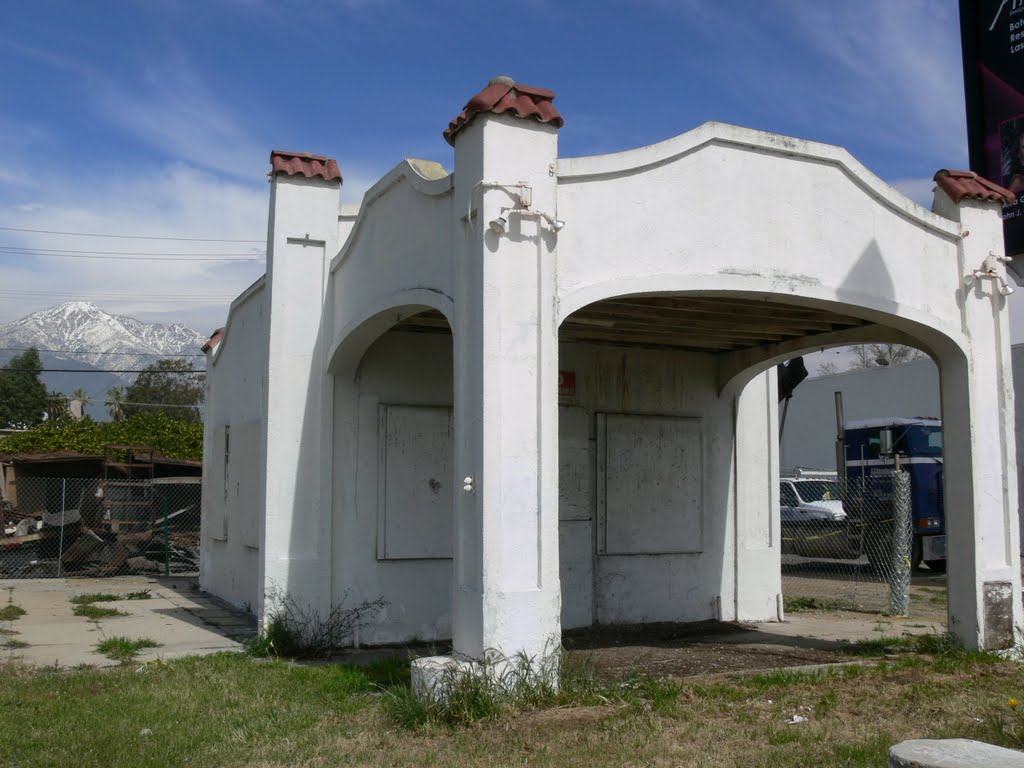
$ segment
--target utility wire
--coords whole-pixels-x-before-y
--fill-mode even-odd
[[[18,369],[0,368],[0,373],[7,373],[34,374],[35,371],[42,372],[98,373],[108,373],[117,374],[134,373],[139,374],[143,373],[160,374],[189,375],[205,375],[206,371],[201,369],[180,371],[176,370],[129,369],[52,369],[46,368],[36,369],[29,371]]]
[[[67,258],[136,261],[166,261],[183,262],[187,261],[214,262],[236,262],[243,263],[259,261],[263,261],[263,257],[256,256],[248,258],[181,257],[161,256],[150,257],[140,256],[126,256],[73,254],[29,253],[18,253],[7,251],[0,251],[0,256],[9,255],[42,257],[51,258]]]
[[[133,235],[101,233],[91,233],[58,231],[0,226],[0,230],[31,233],[86,237],[95,237],[125,239],[200,242],[247,243],[264,243],[264,240],[198,238],[180,237]]]
[[[174,252],[134,251],[130,252],[120,251],[39,248],[27,246],[6,245],[0,245],[0,250],[30,253],[46,253],[98,254],[132,256],[238,256],[251,257],[259,255],[265,255],[265,251],[235,252],[228,253]]]
[[[37,351],[57,354],[96,355],[137,356],[156,356],[164,358],[183,357],[205,357],[205,353],[180,353],[166,354],[154,352],[131,351],[111,352],[106,352],[83,350],[67,350],[45,349],[36,347],[24,348],[6,348],[0,347],[0,351],[26,352],[33,348]]]
[[[141,299],[162,301],[184,299],[205,299],[214,301],[231,300],[234,296],[225,294],[221,295],[199,294],[153,294],[131,293],[91,293],[34,290],[0,289],[0,294],[8,297],[29,296],[38,298],[53,297],[68,297],[82,299],[86,298],[107,299]]]

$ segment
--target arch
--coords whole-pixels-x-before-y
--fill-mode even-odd
[[[935,319],[901,305],[892,298],[864,296],[864,303],[856,304],[827,298],[824,290],[806,290],[802,293],[781,294],[767,290],[738,290],[712,287],[721,280],[711,277],[706,282],[683,275],[670,275],[661,277],[617,280],[587,286],[569,294],[560,301],[557,320],[559,327],[575,312],[607,299],[653,297],[682,297],[758,299],[799,308],[816,309],[862,319],[872,324],[853,329],[822,333],[775,343],[767,343],[745,350],[719,353],[719,392],[739,393],[753,377],[775,364],[811,350],[871,342],[899,343],[917,347],[937,361],[949,354],[965,355],[964,342],[957,332],[937,325]]]
[[[363,355],[376,339],[402,320],[421,312],[433,309],[443,314],[454,334],[454,305],[452,299],[441,291],[425,288],[399,290],[375,301],[342,328],[330,345],[327,357],[327,372],[335,376],[350,367],[354,370]]]
[[[323,414],[327,435],[324,452],[329,480],[332,527],[330,547],[332,554],[331,593],[335,602],[346,596],[355,601],[385,599],[389,604],[362,633],[362,641],[373,643],[405,642],[416,636],[433,641],[451,637],[451,555],[438,551],[445,521],[443,503],[427,507],[440,516],[425,529],[429,546],[416,537],[414,528],[423,517],[392,517],[395,508],[422,511],[421,501],[431,493],[408,481],[411,475],[401,470],[396,475],[405,480],[392,485],[392,464],[420,470],[433,454],[420,451],[418,437],[427,433],[435,439],[444,433],[430,431],[444,422],[444,410],[454,404],[454,334],[387,334],[404,320],[429,310],[439,312],[452,330],[452,303],[446,295],[429,289],[400,290],[374,302],[343,328],[328,355],[327,375],[331,391]],[[442,488],[441,498],[455,491],[454,470],[450,467],[441,475],[430,474],[430,489]],[[392,436],[401,436],[401,450],[391,456]],[[403,464],[403,456],[419,457],[412,465]],[[402,505],[391,504],[392,488]]]

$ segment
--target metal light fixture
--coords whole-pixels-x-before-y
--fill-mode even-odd
[[[502,215],[490,221],[489,228],[494,232],[500,235],[506,233],[508,229],[508,222],[507,215]]]

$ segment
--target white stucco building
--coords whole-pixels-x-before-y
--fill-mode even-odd
[[[456,654],[475,659],[488,649],[537,655],[557,646],[561,628],[612,622],[779,619],[780,605],[776,363],[810,349],[870,341],[906,342],[929,352],[940,369],[945,427],[951,629],[971,647],[1007,648],[1020,638],[1021,604],[1011,386],[1000,211],[1005,191],[969,174],[940,171],[931,212],[884,184],[842,149],[711,122],[660,144],[611,155],[563,159],[558,152],[559,116],[552,92],[497,78],[470,101],[444,134],[454,148],[454,174],[429,161],[403,160],[367,192],[359,206],[339,205],[340,171],[335,161],[313,155],[273,152],[266,275],[238,298],[209,348],[201,587],[264,615],[264,592],[273,587],[322,610],[344,597],[390,601],[361,643],[452,638]]]

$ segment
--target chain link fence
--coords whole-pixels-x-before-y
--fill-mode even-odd
[[[910,472],[894,471],[881,476],[840,480],[833,475],[783,477],[780,481],[782,580],[786,611],[815,610],[849,610],[918,618],[929,624],[944,624],[946,619],[945,546],[941,503],[926,493],[915,496]],[[930,500],[937,507],[927,509]]]
[[[9,483],[0,502],[0,579],[117,576],[135,574],[164,575],[193,575],[198,573],[201,508],[201,479],[188,477],[124,480],[71,477],[19,477],[16,483]]]

